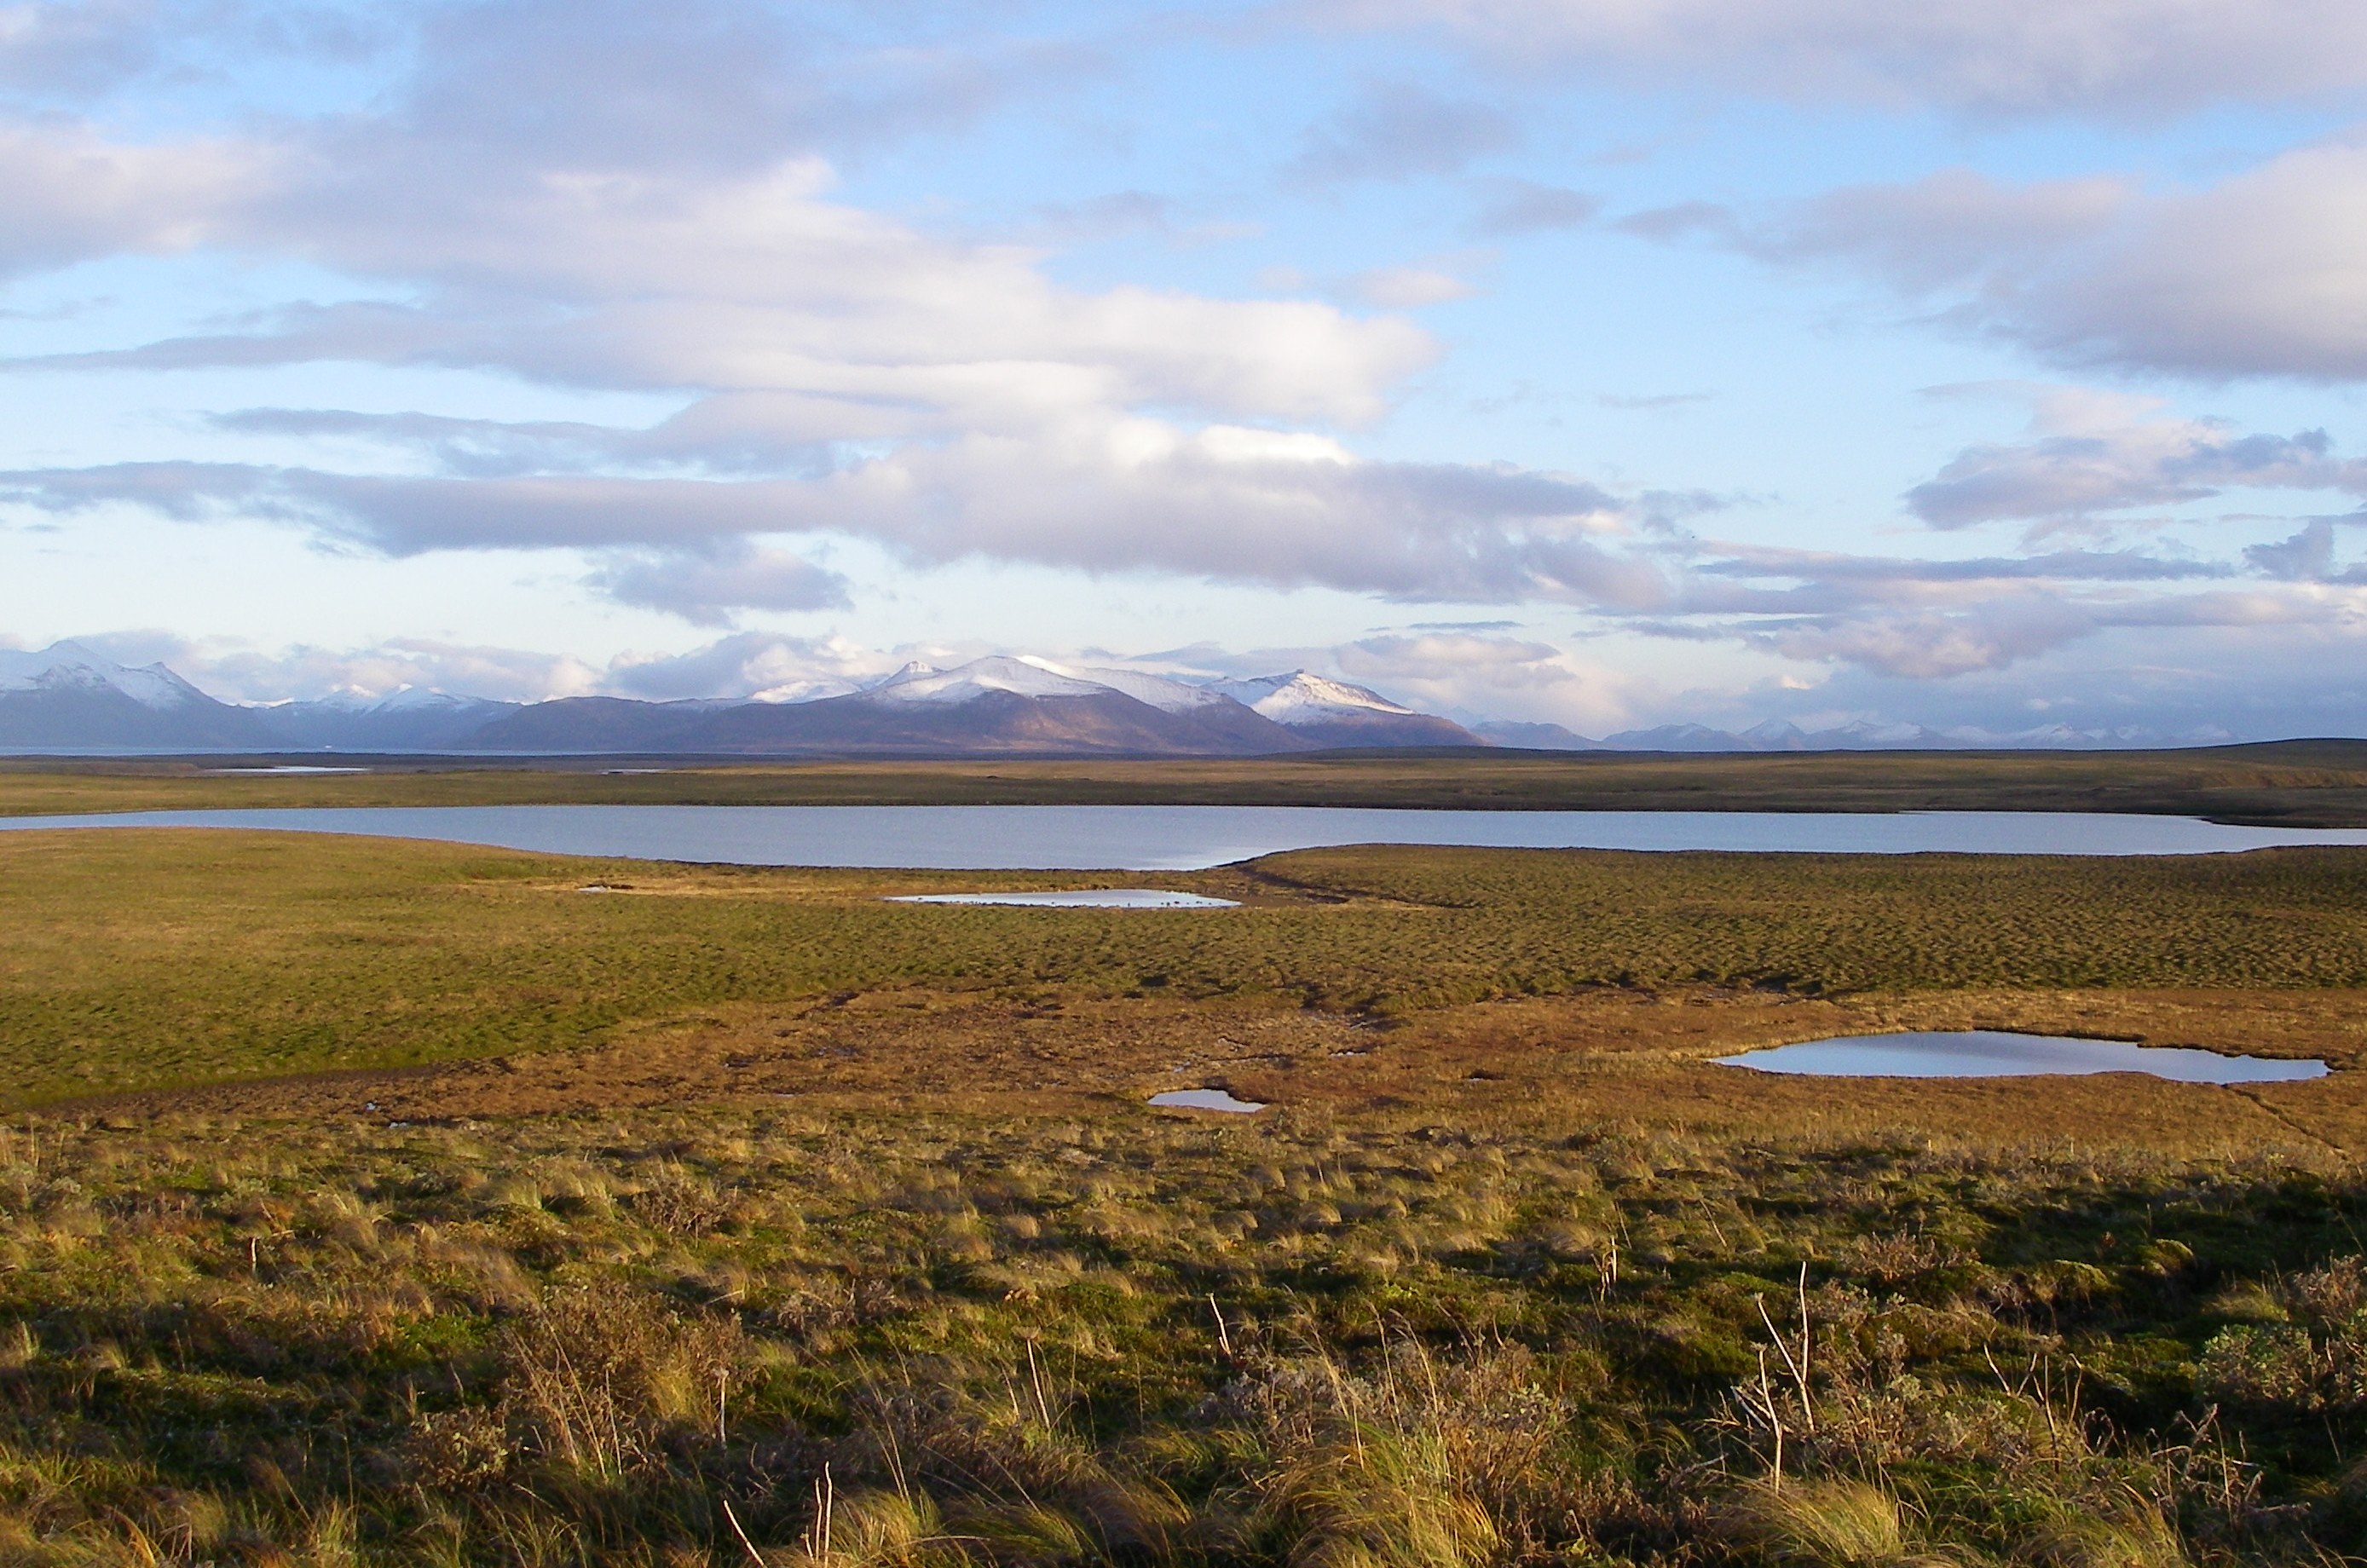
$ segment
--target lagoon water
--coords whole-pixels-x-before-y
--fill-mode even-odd
[[[1162,1092],[1150,1096],[1148,1103],[1158,1108],[1200,1110],[1240,1114],[1256,1113],[1267,1108],[1265,1104],[1240,1100],[1220,1089],[1197,1089]]]
[[[1857,814],[1381,809],[1337,807],[1144,806],[751,807],[640,806],[505,806],[243,809],[0,818],[0,829],[143,827],[256,829],[426,839],[575,855],[742,864],[914,869],[1192,870],[1295,849],[1366,843],[1666,851],[1902,853],[1927,852],[2124,855],[2230,852],[2280,845],[2367,845],[2367,830],[2238,828],[2180,817],[2062,813],[1959,812]]]
[[[1239,908],[1236,901],[1165,889],[1128,888],[890,896],[885,901],[917,904],[1071,908],[1206,909]]]
[[[2312,1079],[2329,1071],[2322,1061],[2229,1055],[2197,1048],[2141,1046],[2134,1043],[1992,1031],[1895,1033],[1836,1038],[1754,1051],[1714,1059],[1717,1064],[1772,1073],[1830,1077],[1982,1077],[2136,1072],[2181,1082],[2225,1084]]]

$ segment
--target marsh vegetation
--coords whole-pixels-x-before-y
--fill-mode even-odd
[[[1727,1563],[2327,1564],[2367,1528],[2367,1271],[2357,1250],[2363,1197],[2346,1168],[2289,1157],[2230,1165],[2157,1155],[1583,1130],[1254,1119],[817,1115],[787,1107],[443,1127],[42,1123],[0,1147],[0,1552],[12,1561],[801,1564],[1344,1563],[1395,1568],[1597,1561]]]
[[[20,1111],[0,1134],[0,1563],[771,1564],[780,1568],[1512,1568],[1530,1564],[2323,1568],[2367,1558],[2367,853],[2320,850],[2179,861],[1824,860],[1453,851],[1321,851],[1154,882],[1240,905],[1178,912],[897,905],[951,877],[634,865],[364,840],[143,832],[0,839],[0,1052]],[[2130,1077],[1980,1082],[1785,1079],[1714,1066],[1737,1050],[1842,1034],[1961,1028],[2033,1030],[2329,1061],[2327,1078],[2222,1088]],[[1268,1105],[1254,1117],[1150,1110],[1150,1093],[1190,1087]],[[1075,886],[1093,878],[962,874],[961,888]]]
[[[2343,989],[2367,985],[2367,854],[2314,850],[2168,860],[2071,862],[1989,857],[1779,857],[1380,849],[1304,852],[1228,870],[1156,878],[1172,888],[1241,901],[1237,910],[1059,910],[899,905],[888,894],[1078,886],[1093,878],[664,867],[373,840],[144,830],[134,834],[23,833],[0,839],[0,1082],[17,1105],[100,1092],[332,1069],[395,1066],[585,1045],[636,1023],[908,985],[988,996],[1227,1002],[1385,1021],[1491,999],[1709,986],[1797,997],[1851,998],[1984,987]]]

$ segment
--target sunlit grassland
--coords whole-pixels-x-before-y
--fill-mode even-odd
[[[144,830],[0,836],[0,1073],[16,1105],[87,1093],[324,1069],[397,1066],[587,1043],[622,1024],[697,1008],[905,985],[1007,992],[1050,987],[1085,996],[1253,1000],[1386,1018],[1489,998],[1707,983],[1816,996],[1961,987],[2343,987],[2367,983],[2367,852],[2315,850],[2155,860],[1682,855],[1356,848],[1274,856],[1242,870],[1126,879],[1211,890],[1249,900],[1240,909],[1178,912],[954,908],[886,904],[882,894],[934,887],[1091,883],[1093,877],[753,870],[598,863],[451,846],[310,836]]]
[[[1784,811],[2034,810],[2171,813],[2282,825],[2367,826],[2367,741],[2319,740],[2146,752],[1905,752],[1711,755],[1420,751],[1244,759],[753,761],[639,759],[657,772],[623,768],[618,759],[485,760],[364,759],[370,771],[328,775],[266,774],[233,760],[0,760],[0,815],[178,808],[550,804],[824,805],[867,804],[1161,804],[1342,806],[1512,809],[1698,809]]]
[[[434,844],[294,835],[145,830],[0,834],[0,1072],[17,1103],[320,1069],[447,1063],[416,1076],[84,1102],[0,1125],[0,1564],[645,1565],[649,1568],[1521,1568],[1624,1562],[1679,1568],[2328,1568],[2367,1561],[2366,1138],[2367,851],[2147,860],[1679,855],[1369,848],[1310,852],[1190,875],[820,872],[602,863]],[[2332,1078],[2243,1091],[2113,1077],[1958,1086],[1764,1079],[1700,1059],[1740,1041],[1963,1024],[2120,1032],[2333,1060]],[[892,891],[1102,883],[1181,886],[1244,900],[1215,912],[1022,910],[883,904]],[[1208,1080],[1275,1101],[1254,1120],[1168,1117],[1141,1106],[1145,1085]]]
[[[2179,1568],[2187,1563],[2333,1565],[2367,1531],[2367,1287],[2355,1173],[2292,1148],[2235,1162],[1889,1139],[1714,1138],[1599,1125],[1550,1134],[1480,1117],[1200,1124],[1135,1111],[1087,1120],[808,1111],[790,1105],[426,1128],[208,1121],[37,1122],[0,1140],[0,1556],[12,1562],[614,1563],[950,1568],[1091,1562],[1455,1568],[1575,1562]]]

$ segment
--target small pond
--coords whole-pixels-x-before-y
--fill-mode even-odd
[[[894,896],[885,901],[919,904],[1094,908],[1201,909],[1240,907],[1235,901],[1164,889],[1127,888],[967,893]]]
[[[1205,1088],[1161,1092],[1150,1097],[1149,1102],[1152,1107],[1199,1110],[1233,1113],[1255,1113],[1267,1108],[1265,1104],[1238,1099],[1224,1089]]]
[[[2181,1082],[2226,1084],[2310,1079],[2327,1075],[2323,1061],[2231,1055],[2191,1047],[2147,1047],[2126,1042],[2040,1035],[1998,1031],[1897,1032],[1829,1039],[1715,1058],[1716,1064],[1773,1073],[1829,1077],[1984,1077],[2135,1072]]]

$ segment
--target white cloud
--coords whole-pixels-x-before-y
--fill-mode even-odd
[[[606,683],[614,694],[651,700],[750,696],[780,701],[833,694],[895,670],[904,661],[899,650],[868,649],[834,634],[808,637],[747,631],[680,654],[625,654],[609,666]]]
[[[722,481],[572,474],[468,479],[360,476],[243,466],[157,463],[0,474],[0,498],[62,514],[123,502],[199,521],[221,513],[278,518],[398,555],[457,548],[583,547],[716,551],[735,536],[826,531],[870,536],[923,563],[982,557],[1102,571],[1161,570],[1227,581],[1342,588],[1410,599],[1503,601],[1533,597],[1640,609],[1666,603],[1672,590],[1650,555],[1620,547],[1617,536],[1660,511],[1699,507],[1697,498],[1620,497],[1579,479],[1508,468],[1358,461],[1324,437],[1222,425],[1190,434],[1152,420],[1112,420],[1015,438],[978,435],[854,462],[817,479]]]
[[[2367,493],[2367,463],[2337,458],[2325,431],[2305,431],[2288,436],[2241,434],[2223,421],[2157,418],[2132,423],[2052,431],[2026,443],[1969,446],[1948,462],[1933,479],[1910,489],[1906,499],[1913,513],[1937,527],[1951,528],[1999,520],[2044,523],[2085,519],[2135,508],[2174,506],[2213,497],[2236,487]]]
[[[2367,85],[2367,12],[2347,0],[1303,0],[1297,9],[1337,26],[1392,28],[1433,24],[1523,74],[1581,71],[1646,85],[1690,85],[1819,103],[1837,98],[1887,104],[1936,104],[1985,114],[2085,112],[2146,120],[2224,101],[2279,101],[2350,91]]]
[[[2367,134],[2287,151],[2216,185],[2157,192],[2110,177],[2012,186],[1962,169],[1912,182],[1842,189],[1765,223],[1729,214],[1689,225],[1772,260],[1838,259],[1864,268],[1914,298],[1935,301],[1961,325],[2020,344],[2058,362],[2211,378],[2271,376],[2335,382],[2367,378]]]
[[[225,217],[241,202],[254,199],[282,176],[273,150],[236,141],[208,139],[147,144],[110,141],[79,123],[0,122],[0,209],[8,214],[0,230],[0,276],[44,270],[94,256],[118,253],[164,254],[187,251],[226,235]]]
[[[595,694],[603,686],[604,672],[571,655],[424,639],[397,639],[376,647],[337,649],[308,644],[268,650],[230,638],[187,639],[176,634],[152,631],[81,637],[131,663],[163,660],[210,694],[232,702],[272,702],[316,698],[341,692],[379,698],[408,686],[503,700],[529,701]]]

